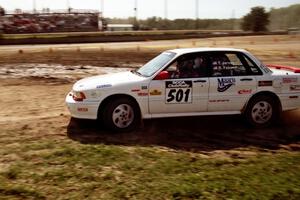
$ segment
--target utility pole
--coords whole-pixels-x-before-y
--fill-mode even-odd
[[[168,17],[168,0],[165,0],[164,3],[164,9],[165,7],[164,14],[165,21]]]
[[[164,17],[163,24],[162,28],[166,30],[168,29],[167,25],[168,27],[168,0],[165,0],[164,3]]]
[[[71,10],[70,8],[70,4],[69,0],[67,0],[66,3],[67,10],[70,14]]]
[[[195,29],[198,29],[199,27],[199,0],[195,0]]]
[[[139,29],[138,20],[138,7],[137,9],[138,5],[138,1],[136,0],[135,0],[134,5],[134,25],[133,26],[134,30],[138,30]]]
[[[36,0],[33,0],[33,13],[36,13],[37,9],[36,11]]]
[[[235,28],[235,11],[233,8],[231,17],[232,23],[232,27],[231,27],[233,31]]]
[[[102,17],[105,15],[103,14],[104,12],[104,0],[101,0],[101,13]]]
[[[138,18],[138,7],[137,9],[138,5],[138,2],[139,1],[135,0],[134,11],[135,20],[139,19]]]

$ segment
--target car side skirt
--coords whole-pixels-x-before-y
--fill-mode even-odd
[[[202,112],[184,113],[172,113],[154,114],[147,114],[142,117],[145,119],[158,118],[173,117],[177,117],[194,116],[204,116],[221,115],[236,115],[241,114],[241,111],[227,111],[225,112]]]

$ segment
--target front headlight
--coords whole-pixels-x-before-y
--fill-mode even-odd
[[[76,101],[84,101],[82,100],[86,99],[86,95],[82,92],[79,92],[73,91],[71,92],[73,100]]]

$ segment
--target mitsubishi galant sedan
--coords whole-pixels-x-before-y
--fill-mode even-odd
[[[274,65],[265,65],[247,51],[239,49],[217,48],[193,48],[191,49],[177,49],[165,51],[151,60],[139,69],[126,72],[96,76],[83,79],[75,83],[71,91],[66,98],[66,103],[71,114],[75,118],[102,120],[106,126],[115,131],[128,131],[134,129],[143,119],[190,116],[211,115],[227,115],[240,114],[244,116],[251,125],[259,127],[269,125],[276,120],[282,111],[300,108],[300,69],[294,67]]]

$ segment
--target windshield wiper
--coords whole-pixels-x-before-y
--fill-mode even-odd
[[[143,76],[144,77],[141,73],[136,70],[131,70],[131,72],[140,76]]]

